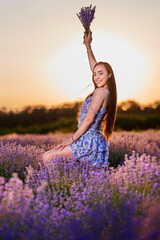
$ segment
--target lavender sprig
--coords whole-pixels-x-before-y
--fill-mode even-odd
[[[93,7],[93,9],[92,9],[92,5],[88,6],[90,7],[85,7],[81,8],[81,11],[77,15],[80,20],[82,24],[85,29],[85,31],[88,37],[89,29],[89,28],[93,19],[94,19],[94,17],[96,6]]]

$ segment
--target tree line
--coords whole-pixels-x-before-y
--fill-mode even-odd
[[[64,104],[60,106],[48,109],[44,106],[34,107],[29,106],[25,107],[19,112],[0,110],[0,134],[4,134],[12,132],[24,133],[29,132],[42,133],[46,133],[50,131],[54,132],[55,130],[74,131],[77,127],[77,114],[79,113],[82,103],[80,102],[77,102],[69,104]],[[152,104],[142,107],[137,101],[130,100],[119,103],[117,107],[117,114],[115,126],[115,129],[129,130],[136,129],[142,129],[155,128],[159,129],[160,125],[160,101],[157,101]]]

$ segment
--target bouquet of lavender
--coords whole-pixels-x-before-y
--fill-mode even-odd
[[[89,6],[91,7],[85,7],[81,8],[81,11],[77,15],[80,20],[82,24],[85,29],[85,31],[88,37],[89,29],[90,25],[92,21],[94,18],[94,17],[96,6],[93,7],[93,9],[92,9],[92,5]]]

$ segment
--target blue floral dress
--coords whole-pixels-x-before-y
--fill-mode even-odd
[[[107,166],[108,159],[109,153],[109,143],[104,137],[101,131],[101,123],[105,114],[107,110],[102,105],[99,111],[96,115],[94,120],[86,132],[78,139],[73,143],[70,146],[73,154],[77,160],[83,161],[87,161],[98,167]],[[87,97],[82,106],[78,123],[78,127],[80,126],[83,120],[86,116],[89,106],[91,107],[92,111],[94,111],[92,108],[91,104],[91,100],[90,96],[88,97]]]

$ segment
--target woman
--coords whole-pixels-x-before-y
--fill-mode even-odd
[[[82,107],[79,119],[78,128],[76,132],[69,138],[66,141],[59,144],[53,149],[44,153],[43,158],[44,161],[51,159],[57,156],[72,157],[80,161],[86,160],[94,165],[98,166],[107,165],[108,158],[109,152],[109,143],[114,127],[116,117],[117,107],[117,93],[115,79],[113,71],[111,67],[108,63],[104,62],[97,62],[91,49],[92,34],[90,30],[88,36],[84,32],[84,42],[86,46],[87,50],[90,67],[93,74],[92,80],[93,80],[95,90],[85,100]],[[103,135],[101,131],[100,131],[103,126]]]

